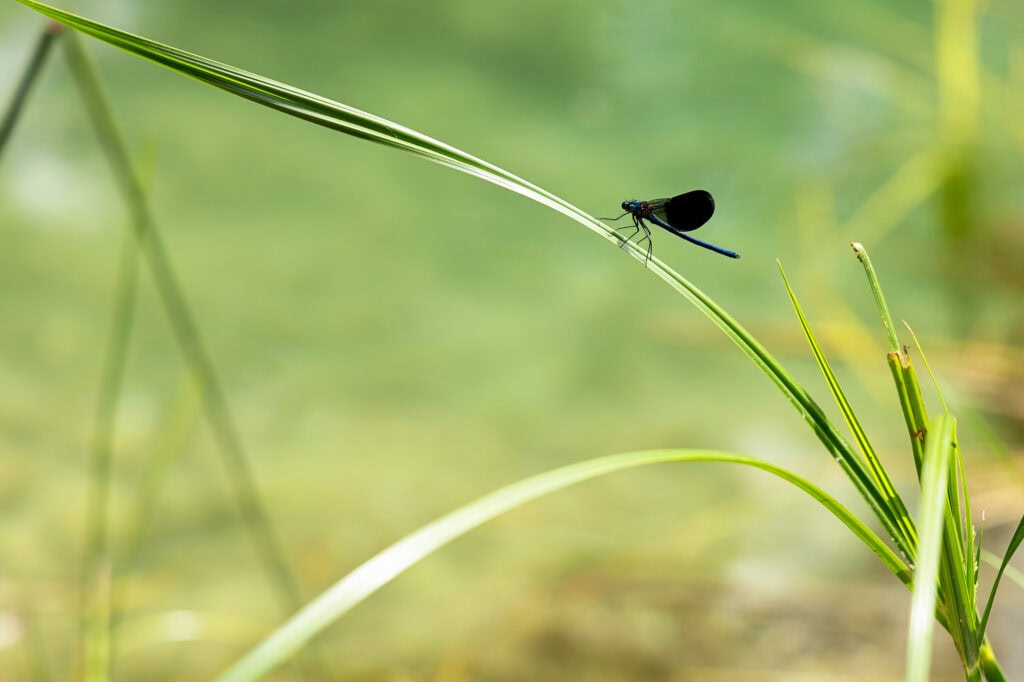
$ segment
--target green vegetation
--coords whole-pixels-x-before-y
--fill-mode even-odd
[[[906,679],[928,679],[933,614],[951,636],[968,680],[1004,678],[986,636],[991,600],[980,615],[976,597],[978,550],[956,422],[947,410],[932,422],[863,246],[856,244],[889,338],[889,358],[923,496],[914,524],[895,483],[905,474],[872,446],[863,423],[896,414],[894,404],[856,414],[857,394],[878,395],[871,383],[844,391],[787,281],[791,302],[856,446],[855,450],[793,374],[691,280],[721,281],[730,310],[759,314],[763,329],[782,312],[764,297],[763,260],[743,272],[659,238],[650,269],[708,317],[782,392],[838,464],[892,544],[888,546],[842,504],[785,467],[724,452],[663,450],[661,442],[702,442],[778,453],[755,425],[782,419],[754,376],[698,334],[683,363],[668,338],[682,338],[695,321],[657,323],[671,299],[660,299],[606,250],[591,253],[568,237],[535,238],[542,215],[518,205],[508,230],[500,229],[506,198],[345,146],[345,159],[324,161],[323,140],[218,97],[189,114],[161,77],[127,67],[121,78],[143,78],[153,89],[127,105],[127,120],[160,112],[161,138],[203,136],[206,144],[154,150],[139,163],[76,37],[66,36],[71,73],[124,199],[52,207],[26,220],[37,225],[106,221],[126,204],[138,244],[125,239],[118,268],[97,266],[118,249],[114,231],[13,234],[8,290],[22,292],[6,319],[12,331],[53,310],[55,347],[34,334],[11,335],[9,352],[29,370],[6,370],[17,398],[48,389],[57,401],[41,413],[5,411],[13,470],[37,477],[36,454],[53,453],[52,470],[66,477],[90,411],[87,386],[95,385],[100,347],[108,347],[93,431],[92,464],[53,488],[90,491],[84,568],[81,572],[81,659],[61,664],[102,680],[144,648],[147,614],[168,614],[150,642],[222,640],[242,648],[273,628],[218,621],[217,611],[267,618],[272,599],[286,616],[298,610],[313,583],[325,587],[381,545],[483,491],[524,478],[423,528],[342,579],[231,669],[224,679],[250,679],[282,661],[344,612],[437,547],[529,499],[598,475],[653,462],[707,460],[758,465],[796,484],[839,517],[906,586],[915,588]],[[841,302],[848,299],[824,268],[845,233],[862,231],[891,250],[948,243],[948,267],[931,272],[936,281],[956,282],[946,306],[954,329],[985,327],[1013,342],[1012,312],[989,309],[986,282],[964,277],[993,233],[979,207],[996,205],[986,193],[1008,181],[986,170],[983,117],[1013,127],[977,95],[993,78],[976,54],[977,7],[953,1],[936,4],[935,138],[916,138],[931,93],[913,48],[915,19],[868,8],[829,15],[836,26],[880,25],[892,59],[877,45],[846,50],[800,31],[801,9],[779,8],[783,22],[740,5],[708,16],[730,27],[733,43],[769,59],[741,79],[747,98],[785,68],[827,82],[852,64],[878,59],[901,86],[864,111],[909,119],[877,122],[880,140],[905,130],[888,151],[917,146],[853,211],[843,204],[888,163],[884,155],[867,162],[832,118],[815,118],[798,91],[772,90],[770,101],[787,105],[751,116],[686,106],[661,121],[672,136],[639,148],[681,96],[725,96],[731,59],[713,50],[716,32],[696,30],[686,50],[717,55],[662,97],[642,66],[667,36],[668,16],[612,23],[625,39],[640,25],[625,84],[578,86],[613,74],[582,57],[605,11],[573,7],[594,22],[559,41],[559,22],[538,26],[547,60],[505,59],[500,31],[466,7],[442,4],[430,17],[406,16],[422,30],[449,19],[481,42],[454,40],[433,56],[448,66],[431,79],[403,67],[387,74],[392,54],[369,63],[368,97],[390,112],[408,97],[444,126],[492,95],[501,105],[477,118],[483,140],[499,135],[498,152],[580,180],[579,197],[593,192],[593,167],[629,178],[680,166],[741,196],[732,219],[715,219],[714,229],[759,224],[743,252],[779,254],[779,238],[804,237],[802,277],[847,326],[831,339],[841,356],[863,365],[873,350]],[[311,122],[428,158],[538,201],[617,243],[613,232],[586,212],[498,167],[401,126],[295,88],[22,0],[86,32],[217,87]],[[547,504],[540,523],[565,514],[598,526],[621,552],[721,575],[727,560],[692,544],[689,529],[653,531],[650,544],[632,539],[631,522],[662,523],[724,496],[732,481],[683,475],[633,479],[640,484]],[[466,624],[474,593],[496,583],[477,553],[451,549],[454,565],[395,599],[390,612],[403,621],[384,632],[336,633],[331,647],[309,647],[283,675],[320,676],[337,666],[349,675],[392,652],[431,649],[402,642],[402,628],[426,634],[411,603],[444,581],[468,583],[440,602],[446,617]],[[526,548],[506,529],[487,546],[512,575],[531,568],[564,575],[589,564],[568,542],[533,532]],[[819,125],[820,139],[851,148],[831,153],[850,160],[854,181],[814,172],[822,150],[798,135]],[[773,144],[811,152],[803,180],[781,184],[765,153]],[[183,676],[209,676],[237,656],[188,650]],[[566,135],[554,135],[546,111],[560,99],[578,109]],[[771,231],[766,216],[796,202],[796,232]],[[913,231],[929,227],[925,201],[935,202],[947,231],[924,242]],[[717,518],[753,529],[762,514],[756,504]],[[553,469],[555,464],[635,448],[638,441],[655,449]],[[207,464],[215,453],[224,456],[227,488],[212,486]],[[22,637],[28,651],[44,651],[47,627],[40,622]],[[109,340],[98,323],[112,287],[118,292]],[[210,192],[224,157],[234,157],[225,190]],[[743,167],[755,192],[736,192],[731,166]],[[908,262],[897,290],[922,295]],[[602,163],[592,148],[608,139],[619,163]],[[159,653],[124,674],[146,675],[161,665]],[[667,254],[694,265],[687,278],[665,265]],[[543,81],[526,76],[555,61],[566,66]],[[21,571],[30,577],[48,558],[24,556]],[[833,232],[809,232],[838,215],[851,216]],[[243,525],[256,544],[256,562],[240,545]],[[484,610],[501,613],[515,596],[489,599]],[[473,80],[482,73],[501,74],[506,89]],[[878,78],[850,81],[878,98]],[[608,501],[646,509],[640,516],[607,507]],[[184,227],[168,230],[156,216],[171,213]],[[71,264],[55,275],[49,266],[61,252]],[[66,382],[39,387],[39,378],[67,373]],[[808,543],[802,520],[787,543]],[[11,212],[12,224],[33,213],[25,203]],[[506,105],[533,88],[514,116]],[[409,58],[430,30],[405,43]],[[44,652],[33,667],[38,678],[50,664]],[[240,505],[242,527],[225,503],[231,498]],[[55,502],[33,494],[29,510]],[[153,276],[140,290],[139,263]],[[662,73],[687,73],[671,60]],[[1007,558],[1024,535],[1018,524]],[[148,582],[160,597],[136,593]],[[28,577],[11,588],[37,589]],[[470,70],[458,49],[475,56]],[[29,184],[15,195],[30,201]]]

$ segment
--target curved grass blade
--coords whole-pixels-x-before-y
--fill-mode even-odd
[[[938,583],[945,515],[946,490],[949,467],[949,460],[955,421],[945,415],[940,415],[935,421],[927,442],[921,480],[922,496],[918,526],[921,530],[918,558],[914,574],[912,603],[909,632],[906,681],[911,682],[927,682],[930,665]]]
[[[681,294],[715,324],[771,379],[799,413],[853,483],[903,554],[911,557],[912,548],[906,546],[899,528],[893,524],[886,511],[886,501],[871,484],[870,478],[847,464],[857,455],[817,404],[775,358],[736,321],[693,284],[656,258],[647,259],[646,251],[625,240],[610,227],[564,200],[513,174],[456,148],[383,118],[276,81],[102,24],[33,0],[16,0],[21,3],[68,26],[136,55],[213,86],[291,115],[362,139],[405,151],[493,183],[550,207],[626,250]]]
[[[342,132],[358,138],[402,150],[480,178],[530,198],[572,218],[617,244],[624,241],[602,222],[543,189],[507,171],[445,143],[389,120],[269,78],[123,31],[34,0],[16,0],[44,15],[116,47],[223,90],[304,120]],[[636,258],[642,255],[639,249],[632,249]]]
[[[778,466],[753,458],[724,452],[704,450],[661,450],[612,455],[567,466],[537,475],[500,489],[446,515],[402,539],[361,565],[306,606],[217,678],[216,682],[247,682],[255,679],[285,661],[322,630],[413,565],[452,541],[491,520],[530,501],[581,482],[612,473],[650,464],[701,461],[731,463],[755,467],[775,475],[803,490],[836,516],[906,584],[912,579],[909,569],[891,549],[865,525],[837,501],[812,483]]]

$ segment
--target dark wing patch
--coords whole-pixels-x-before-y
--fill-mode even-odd
[[[711,194],[704,190],[694,190],[668,199],[659,209],[653,212],[662,217],[668,224],[681,231],[692,231],[704,225],[713,215],[715,208],[714,200]]]

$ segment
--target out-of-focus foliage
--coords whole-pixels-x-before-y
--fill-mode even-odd
[[[884,363],[884,340],[870,322],[871,302],[847,245],[854,238],[869,245],[894,309],[926,340],[936,371],[1019,435],[1024,413],[1021,388],[1024,124],[1024,8],[1005,0],[957,16],[972,3],[633,2],[189,2],[80,2],[78,12],[392,118],[501,165],[600,215],[616,215],[619,202],[704,187],[716,194],[718,210],[705,235],[743,253],[735,263],[656,233],[655,252],[683,271],[780,353],[808,357],[772,261],[781,257],[828,351],[856,365],[850,399],[896,451],[904,446]],[[769,386],[709,324],[607,243],[518,197],[435,167],[267,112],[90,42],[148,186],[158,221],[234,407],[265,500],[309,595],[431,517],[528,473],[599,454],[661,445],[735,449],[828,476],[832,468]],[[607,655],[606,668],[640,680],[680,666],[679,647],[711,665],[735,662],[745,627],[701,618],[702,641],[679,624],[699,613],[780,614],[761,584],[765,570],[837,580],[872,562],[855,542],[834,548],[828,518],[792,556],[775,555],[771,520],[797,501],[733,473],[698,467],[670,474],[637,473],[543,503],[455,546],[403,579],[329,635],[340,669],[382,679],[396,671],[475,670],[523,680],[520,664],[562,680]],[[0,567],[0,676],[22,674],[25,650],[39,649],[58,680],[72,665],[86,455],[125,217],[62,60],[53,61],[0,165]],[[239,523],[177,349],[145,277],[117,438],[113,539],[122,553],[143,507],[153,510],[129,584],[120,666],[132,679],[158,674],[173,660],[184,677],[208,676],[278,619]],[[0,93],[10,92],[41,21],[13,2],[0,5]],[[805,641],[827,641],[833,654],[862,639],[854,613],[851,634],[807,627]],[[683,572],[715,582],[698,605],[690,592],[663,577]],[[619,631],[625,618],[652,633],[636,643]],[[788,659],[812,671],[817,661],[808,645]],[[161,483],[155,498],[137,499],[154,470]],[[836,606],[821,592],[822,612],[864,601],[857,593]],[[621,658],[608,653],[608,641],[625,642]],[[644,599],[645,577],[661,596]]]

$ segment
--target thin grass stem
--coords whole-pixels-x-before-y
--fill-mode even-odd
[[[68,40],[68,59],[91,122],[112,167],[118,186],[129,209],[134,234],[152,275],[154,283],[186,362],[201,389],[204,410],[219,451],[223,457],[244,524],[251,536],[261,564],[266,570],[283,609],[289,613],[302,604],[300,590],[270,523],[247,463],[248,459],[212,360],[201,339],[194,316],[185,298],[149,209],[145,193],[133,168],[130,158],[92,64],[77,40]]]
[[[28,100],[29,93],[37,80],[56,40],[63,30],[64,25],[52,20],[47,22],[41,33],[16,89],[0,123],[0,158],[1,158]]]

